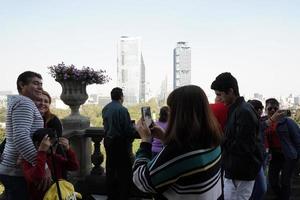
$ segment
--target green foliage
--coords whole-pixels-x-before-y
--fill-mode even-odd
[[[128,107],[128,110],[130,114],[132,120],[135,120],[137,122],[141,117],[141,107],[144,106],[150,106],[151,108],[151,112],[156,115],[156,119],[158,117],[159,111],[160,107],[159,109],[158,103],[155,98],[151,98],[148,102],[139,104],[132,106]]]
[[[6,118],[6,110],[3,106],[1,109],[0,107],[0,122],[5,122]]]
[[[299,124],[300,124],[300,109],[297,109],[295,114],[293,118],[294,118],[295,121]]]
[[[91,126],[94,127],[102,127],[103,125],[102,114],[102,107],[98,105],[94,104],[86,104],[82,106],[81,105],[80,114],[86,116],[90,118]],[[150,106],[151,108],[151,112],[155,114],[157,119],[158,118],[159,108],[157,101],[153,98],[148,101],[149,102],[139,104],[132,106],[127,107],[130,114],[132,120],[138,121],[141,117],[141,107],[144,106]],[[63,109],[54,109],[54,108],[50,110],[55,114],[61,119],[69,115],[70,113],[70,109],[65,110]]]
[[[51,112],[56,115],[59,119],[65,118],[67,116],[71,113],[70,109],[61,109],[51,108]]]
[[[5,129],[1,128],[0,129],[0,143],[4,140],[5,136]]]
[[[136,153],[140,146],[141,140],[142,139],[135,139],[132,144],[132,150],[134,154]]]
[[[93,104],[86,104],[81,107],[81,111],[80,112],[81,114],[90,118],[91,126],[97,127],[101,127],[102,125],[102,116],[101,114],[102,110],[101,106]]]
[[[101,127],[102,125],[102,117],[101,113],[102,109],[99,105],[91,104],[86,104],[82,106],[80,110],[80,114],[82,115],[90,118],[91,126],[96,127]],[[66,117],[70,114],[70,109],[53,109],[55,108],[51,109],[51,112],[58,116],[59,119],[62,119]]]

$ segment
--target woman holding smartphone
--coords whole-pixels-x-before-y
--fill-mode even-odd
[[[217,122],[210,109],[207,98],[203,90],[199,86],[190,85],[175,89],[169,96],[167,101],[170,111],[168,126],[166,131],[155,124],[150,130],[143,120],[139,121],[137,127],[142,141],[138,150],[133,168],[134,172],[133,180],[135,184],[141,191],[155,194],[159,194],[161,199],[170,199],[203,200],[207,199],[214,200],[220,199],[222,195],[221,176],[221,151],[220,147],[221,137],[221,131]],[[152,137],[156,137],[161,138],[165,146],[158,156],[151,160],[151,148]]]

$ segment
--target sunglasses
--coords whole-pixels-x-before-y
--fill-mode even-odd
[[[267,110],[269,111],[273,111],[271,110],[277,111],[278,109],[278,107],[268,107]]]

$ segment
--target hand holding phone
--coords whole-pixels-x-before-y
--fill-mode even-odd
[[[145,122],[148,127],[150,127],[154,124],[153,123],[151,112],[150,106],[144,106],[146,107],[142,107],[141,110],[142,118]]]
[[[152,135],[150,130],[147,126],[144,120],[140,119],[138,122],[136,128],[137,126],[137,131],[140,137],[142,142],[146,142],[151,143],[152,141]]]
[[[289,110],[280,110],[280,112],[282,112],[285,117],[290,117],[291,115],[291,111]]]

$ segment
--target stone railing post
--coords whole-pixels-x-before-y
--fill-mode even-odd
[[[94,144],[94,150],[90,157],[91,161],[94,166],[91,170],[91,175],[103,175],[104,171],[103,167],[101,166],[104,160],[104,157],[102,152],[101,151],[101,143],[104,137],[104,129],[102,128],[91,127],[85,130],[85,137],[87,137],[91,138],[91,139]]]
[[[103,139],[103,137],[101,136],[92,136],[92,141],[94,144],[94,151],[92,155],[91,156],[91,161],[94,166],[91,171],[91,175],[102,175],[104,172],[104,170],[102,166],[100,165],[103,163],[104,159],[104,157],[101,151],[101,142]]]
[[[80,167],[78,171],[74,172],[70,172],[70,174],[74,180],[84,179],[86,175],[90,174],[90,171],[92,167],[90,156],[92,153],[91,138],[85,137],[85,130],[77,130],[79,131],[75,131],[65,132],[64,131],[63,136],[69,139],[70,145],[71,147],[75,152],[79,161],[79,163]]]

